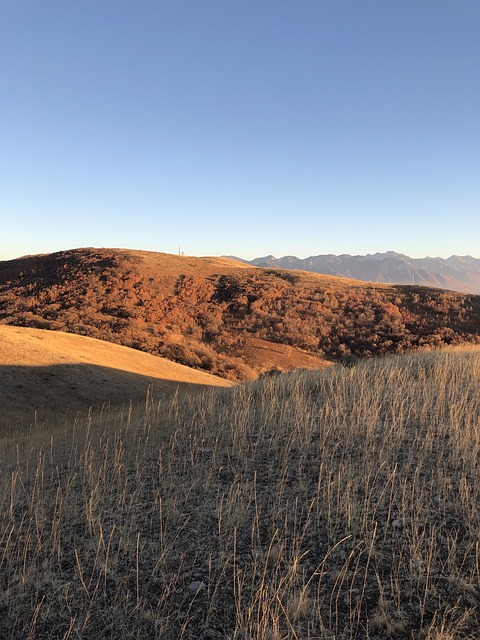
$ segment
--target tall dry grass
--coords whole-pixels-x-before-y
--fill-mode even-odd
[[[383,638],[438,640],[479,637],[480,551],[479,547],[480,351],[466,350],[399,357],[363,363],[353,368],[334,367],[318,372],[304,371],[227,389],[155,402],[150,398],[143,409],[103,415],[98,425],[88,418],[51,433],[4,439],[1,452],[0,605],[0,637],[30,639],[129,638],[273,640]]]

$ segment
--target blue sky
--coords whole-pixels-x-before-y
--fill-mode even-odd
[[[111,246],[143,249],[197,255],[238,255],[250,259],[264,254],[305,256],[327,253],[362,253],[393,250],[416,256],[480,255],[480,3],[476,0],[85,0],[2,0],[0,14],[0,259],[83,246]]]

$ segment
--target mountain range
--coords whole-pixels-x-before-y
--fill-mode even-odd
[[[340,276],[364,281],[384,283],[416,285],[427,286],[476,294],[480,294],[480,259],[469,256],[459,256],[453,255],[446,259],[437,257],[414,258],[392,251],[363,255],[342,254],[338,255],[331,254],[312,256],[302,259],[295,256],[285,256],[277,259],[272,255],[256,258],[250,261],[239,258],[233,258],[257,267],[301,270],[322,274]]]

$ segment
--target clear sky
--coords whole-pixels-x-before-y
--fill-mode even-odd
[[[83,246],[105,246],[176,252],[197,255],[236,255],[251,258],[267,254],[305,256],[327,253],[369,253],[392,250],[415,256],[480,255],[480,1],[474,0],[0,0],[0,259]]]

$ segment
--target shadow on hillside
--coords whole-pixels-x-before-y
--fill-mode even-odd
[[[48,366],[0,366],[0,427],[22,427],[37,423],[63,420],[67,416],[90,411],[98,412],[106,407],[119,408],[123,406],[144,404],[148,395],[154,402],[170,399],[175,392],[186,393],[199,392],[211,388],[207,385],[157,378],[91,364],[65,364]]]

